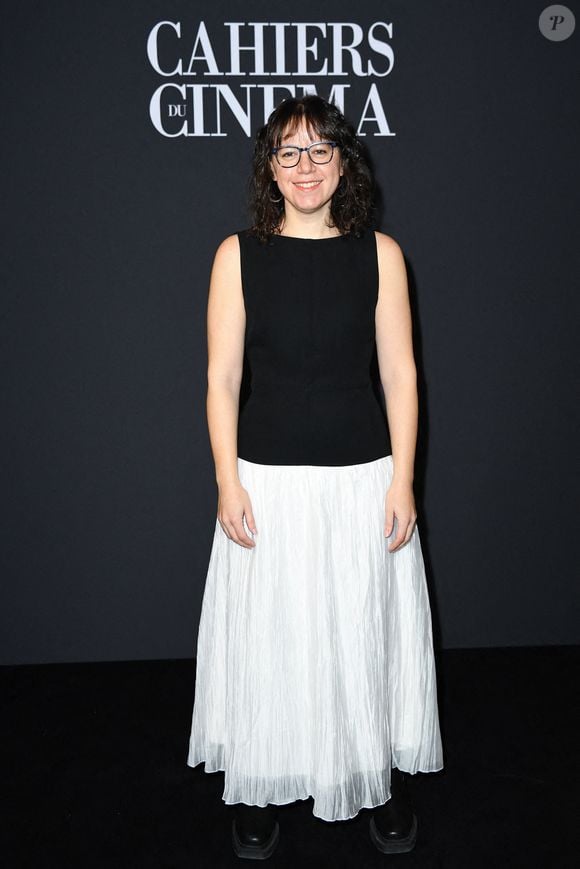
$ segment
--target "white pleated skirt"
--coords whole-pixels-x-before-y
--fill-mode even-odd
[[[385,497],[394,472],[391,455],[366,463],[343,466],[263,465],[237,457],[239,478],[250,497],[257,529],[254,549],[242,547],[227,537],[217,518],[202,604],[197,645],[196,680],[187,766],[205,762],[205,772],[225,771],[223,802],[263,806],[313,797],[313,815],[329,822],[355,817],[361,808],[379,806],[390,798],[391,770],[431,772],[443,769],[430,610],[418,524],[407,544],[394,553],[387,550],[395,535],[384,537]]]

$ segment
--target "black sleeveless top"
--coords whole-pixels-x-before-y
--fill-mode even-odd
[[[368,462],[391,454],[387,420],[371,379],[371,361],[375,352],[375,308],[378,296],[378,265],[375,236],[369,229],[361,238],[347,235],[318,239],[307,239],[273,235],[265,245],[244,229],[237,233],[240,246],[242,285],[246,316],[245,359],[251,375],[250,394],[243,404],[240,398],[237,451],[239,457],[256,463],[286,465],[346,465]]]

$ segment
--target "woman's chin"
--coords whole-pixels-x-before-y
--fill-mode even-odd
[[[286,199],[285,205],[290,204],[293,209],[299,213],[310,214],[326,207],[331,200],[332,197],[326,198],[319,196],[301,197],[298,198]]]

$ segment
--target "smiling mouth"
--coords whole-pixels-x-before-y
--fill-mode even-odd
[[[304,189],[312,189],[318,186],[321,182],[321,180],[316,181],[302,182],[294,182],[295,186]]]

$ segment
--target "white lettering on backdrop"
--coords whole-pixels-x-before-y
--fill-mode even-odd
[[[320,77],[382,78],[390,74],[394,66],[394,50],[386,38],[392,39],[393,24],[376,20],[365,30],[360,24],[349,22],[224,22],[225,34],[211,34],[202,20],[190,39],[183,36],[181,22],[164,20],[153,25],[147,40],[147,56],[153,70],[165,79],[172,78],[158,86],[151,96],[149,110],[151,122],[158,133],[168,138],[224,136],[240,130],[249,138],[257,122],[264,123],[277,104],[284,98],[319,93],[353,118],[358,117],[357,135],[393,136],[376,82],[370,82],[365,98],[356,106],[346,105],[350,83],[326,81],[324,92],[319,91],[315,82],[272,82],[275,77],[314,79]],[[244,77],[254,81],[249,84],[224,82],[231,79]]]

